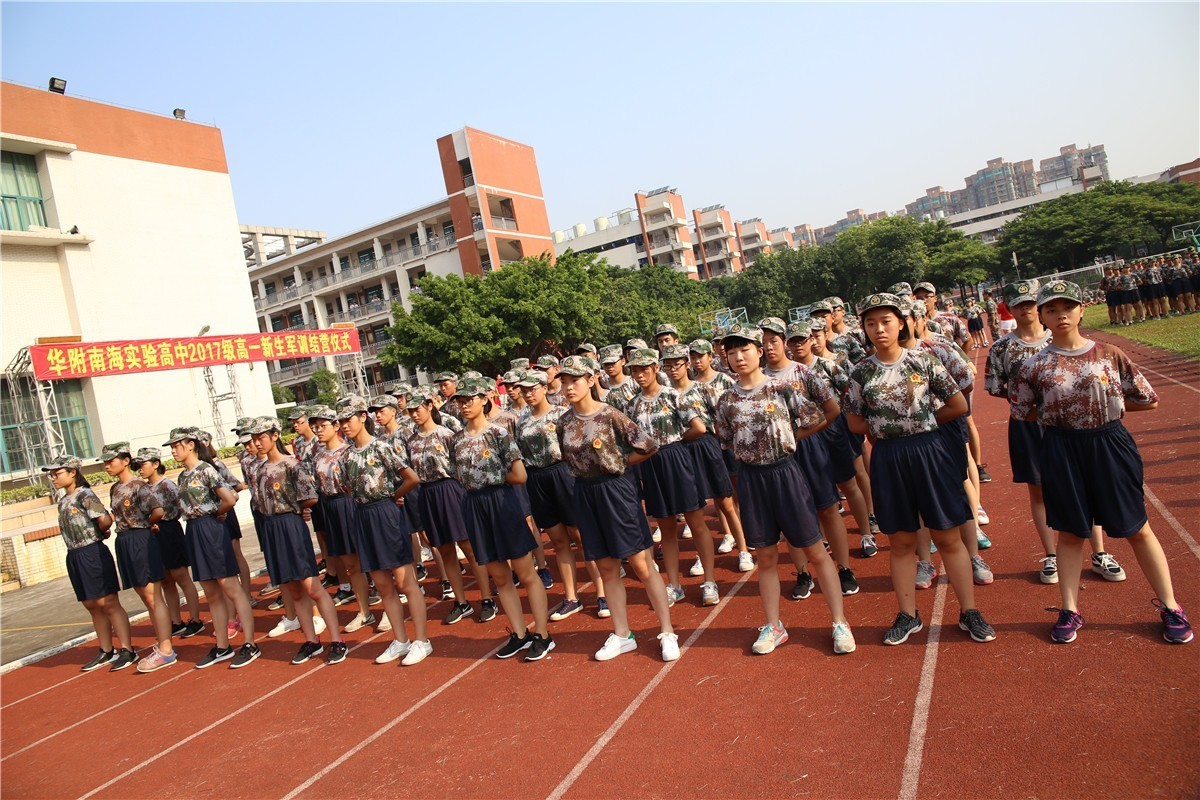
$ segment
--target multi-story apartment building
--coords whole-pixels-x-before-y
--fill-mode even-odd
[[[697,268],[683,199],[673,187],[665,186],[652,191],[635,193],[635,203],[649,260],[655,264],[669,266],[693,278],[697,278]]]
[[[919,220],[938,219],[969,210],[969,206],[965,189],[948,191],[941,186],[926,188],[925,196],[918,198],[912,203],[906,204],[905,209],[906,214]]]
[[[795,246],[791,231],[786,227],[780,227],[768,230],[769,240],[772,250],[787,249],[791,249]]]
[[[1084,167],[1097,167],[1100,171],[1100,180],[1106,181],[1110,180],[1107,155],[1103,144],[1091,146],[1079,150],[1074,143],[1059,148],[1059,155],[1040,161],[1036,177],[1039,184],[1056,182],[1064,179],[1075,182],[1082,181]]]
[[[697,239],[694,249],[696,262],[702,279],[734,274],[743,270],[744,264],[737,237],[737,230],[729,212],[723,205],[719,204],[693,210],[693,217]]]
[[[985,168],[964,179],[966,196],[971,210],[1036,195],[1038,190],[1038,184],[1032,160],[1028,159],[1020,162],[1008,162],[1001,158],[989,159]]]
[[[794,227],[793,232],[793,240],[796,246],[801,247],[809,247],[818,245],[818,231],[810,224],[804,223]]]
[[[580,223],[567,230],[556,230],[552,236],[556,255],[561,255],[568,250],[579,253],[592,253],[602,256],[612,265],[632,269],[645,265],[648,261],[640,219],[634,209],[627,208],[605,217],[598,217],[593,221],[594,229],[588,233],[586,224]]]
[[[414,372],[381,364],[380,353],[387,343],[393,302],[408,307],[422,275],[482,275],[525,257],[554,251],[533,148],[468,127],[437,140],[447,195],[438,200],[352,232],[299,247],[250,268],[252,291],[261,331],[314,328],[351,324],[358,328],[367,383],[372,389],[398,379],[416,380]],[[290,387],[300,399],[306,399],[306,382],[321,365],[339,374],[345,385],[355,385],[357,374],[357,356],[322,357],[272,363],[271,383]]]
[[[771,243],[765,223],[760,218],[756,217],[736,223],[737,240],[744,260],[747,266],[752,265],[757,257],[771,252]]]

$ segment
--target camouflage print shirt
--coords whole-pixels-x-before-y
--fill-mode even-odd
[[[299,434],[293,438],[291,443],[294,457],[303,464],[310,463],[315,448],[319,446],[319,439],[314,435],[310,440]]]
[[[841,333],[830,338],[828,333],[825,344],[828,350],[844,354],[851,364],[856,364],[866,356],[865,350],[857,339],[847,333]]]
[[[1145,271],[1145,281],[1150,284],[1155,285],[1163,283],[1163,275],[1161,269],[1156,266],[1150,266]]]
[[[238,456],[239,463],[241,467],[244,481],[252,495],[254,490],[253,477],[253,473],[261,459],[257,455],[252,455],[247,451],[243,450]]]
[[[535,417],[530,408],[524,409],[517,423],[516,440],[526,466],[534,468],[543,468],[551,466],[563,460],[563,456],[557,433],[559,418],[567,411],[564,407],[552,406],[548,412],[539,417]]]
[[[659,448],[652,438],[627,416],[612,406],[602,404],[597,411],[589,415],[581,415],[571,407],[558,420],[558,436],[564,459],[575,478],[590,478],[625,474],[629,454],[636,452],[651,456]]]
[[[463,431],[463,423],[459,418],[452,415],[443,414],[441,418],[441,425],[449,430],[453,433],[457,433]]]
[[[1017,419],[1031,419],[1034,415],[1042,425],[1074,429],[1096,428],[1123,418],[1126,399],[1141,406],[1157,402],[1158,396],[1139,370],[1122,350],[1115,346],[1089,340],[1084,347],[1071,352],[1049,345],[1025,361],[1018,372],[1013,389],[1015,396],[1010,399],[1012,416]]]
[[[516,434],[518,418],[517,415],[507,410],[501,410],[494,416],[488,419],[489,423],[495,425],[502,427],[509,432],[510,436],[516,438]]]
[[[421,483],[427,483],[454,477],[454,470],[452,454],[452,444],[455,433],[448,428],[439,425],[430,433],[417,432],[408,442],[411,464]]]
[[[116,533],[138,529],[149,529],[151,525],[150,517],[153,511],[163,506],[149,485],[139,478],[135,478],[126,483],[115,482],[110,492],[110,503]]]
[[[201,461],[190,470],[186,469],[178,476],[179,499],[184,518],[189,520],[217,513],[221,502],[216,490],[230,486],[222,479],[216,468],[207,462]]]
[[[224,462],[219,457],[214,460],[213,466],[222,481],[223,485],[237,492],[237,484],[245,482],[235,477]]]
[[[397,489],[402,482],[401,472],[410,467],[407,455],[402,448],[398,448],[392,443],[373,438],[361,449],[352,443],[348,445],[342,457],[342,481],[343,491],[351,496],[356,502],[366,503],[393,498]]]
[[[564,408],[569,405],[560,381],[559,389],[554,390],[547,389],[546,396],[547,401],[553,405],[559,406]]]
[[[605,402],[622,412],[622,414],[627,414],[630,401],[639,391],[636,382],[627,377],[625,381],[619,385],[611,388],[605,398]]]
[[[952,312],[946,311],[938,313],[934,318],[947,336],[960,345],[964,344],[970,340],[970,335],[965,326],[961,318]]]
[[[906,349],[895,363],[885,364],[876,356],[869,357],[853,369],[845,410],[864,418],[874,439],[898,438],[937,430],[938,424],[934,416],[935,410],[960,391],[954,380],[934,355],[926,350]]]
[[[682,435],[689,425],[691,420],[699,416],[699,411],[695,407],[680,405],[679,394],[674,388],[660,387],[658,392],[651,398],[639,392],[630,402],[628,416],[653,439],[659,448],[682,440]]]
[[[795,389],[803,394],[810,402],[819,407],[829,400],[837,400],[828,382],[812,369],[797,362],[789,361],[788,365],[780,370],[764,369],[764,373],[769,377],[775,378],[789,384]]]
[[[1015,395],[1015,381],[1020,368],[1028,358],[1045,348],[1050,343],[1051,335],[1049,331],[1045,331],[1042,337],[1032,342],[1027,342],[1018,337],[1013,330],[994,343],[989,352],[985,370],[984,388],[991,395],[1012,400]]]
[[[483,431],[476,435],[465,430],[455,435],[452,446],[456,477],[467,491],[505,485],[511,465],[521,459],[521,453],[515,441],[504,427],[489,424]]]
[[[951,376],[960,391],[965,392],[973,386],[974,376],[971,371],[969,361],[954,344],[937,337],[927,339],[918,340],[918,346],[934,355]]]
[[[68,550],[78,549],[102,540],[95,522],[109,513],[92,489],[85,487],[79,487],[73,492],[62,497],[58,501],[59,528]]]
[[[317,499],[316,485],[309,471],[303,467],[295,457],[287,456],[276,462],[266,461],[255,473],[256,488],[253,494],[253,506],[264,515],[300,514],[303,509],[302,502]]]
[[[992,317],[996,315],[998,310],[998,306],[995,300],[990,298],[985,301],[985,308],[988,314]]]
[[[179,491],[175,481],[164,478],[150,486],[164,511],[163,521],[171,521],[178,520],[182,513],[179,497]]]
[[[313,467],[313,477],[319,494],[329,496],[343,493],[344,489],[342,478],[342,462],[348,445],[338,440],[338,446],[332,450],[322,444],[315,448],[312,461]]]
[[[767,377],[751,390],[735,384],[719,398],[717,412],[717,430],[724,447],[732,452],[740,462],[756,465],[767,465],[775,463],[794,454],[797,447],[795,430],[811,428],[825,419],[818,408],[791,384],[775,378]]]
[[[822,376],[834,391],[840,403],[844,402],[844,396],[849,387],[849,374],[836,360],[825,357],[814,356],[814,362],[807,366],[814,372]]]

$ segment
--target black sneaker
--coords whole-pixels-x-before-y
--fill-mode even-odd
[[[197,635],[205,629],[205,624],[201,621],[197,619],[192,619],[187,622],[185,626],[185,630],[180,638],[186,639]]]
[[[848,567],[840,567],[838,572],[841,588],[841,592],[843,596],[850,596],[858,593],[860,588],[853,571]]]
[[[992,478],[985,465],[979,464],[977,470],[978,468],[979,479],[980,483],[987,483],[992,481]]]
[[[138,662],[140,658],[137,653],[130,649],[123,648],[115,652],[116,656],[111,662],[110,671],[114,672],[122,670]]]
[[[321,586],[324,588],[332,588],[338,586],[339,582],[336,576],[326,573],[321,581]]]
[[[327,664],[336,664],[344,661],[347,656],[348,648],[345,642],[332,642],[327,659]]]
[[[326,560],[323,558],[317,562],[318,573],[327,573],[327,565]]]
[[[427,578],[428,574],[426,567],[421,563],[415,564],[415,569],[416,577],[418,581],[423,581]]]
[[[918,611],[914,617],[903,612],[899,613],[890,629],[886,633],[883,641],[885,645],[898,645],[906,641],[911,634],[919,631],[923,628]]]
[[[813,581],[810,575],[806,572],[793,573],[797,578],[791,593],[791,600],[796,601],[807,599],[811,594],[813,586]]]
[[[497,615],[497,607],[495,601],[490,599],[484,599],[481,604],[480,616],[476,620],[481,623],[485,623],[494,619]]]
[[[187,627],[185,623],[181,622],[179,623],[171,623],[171,637],[175,637],[180,635],[186,631]]]
[[[959,627],[963,630],[968,632],[974,641],[983,643],[991,641],[996,638],[995,630],[984,620],[980,612],[976,609],[970,609],[960,613],[959,622]]]
[[[214,646],[206,655],[196,662],[195,669],[203,669],[209,667],[218,662],[234,658],[235,652],[232,647],[228,647],[221,649]]]
[[[339,589],[333,597],[334,606],[341,606],[349,603],[355,600],[355,593],[351,590],[345,590]]]
[[[261,651],[258,646],[254,644],[246,643],[240,648],[230,664],[230,669],[237,669],[247,666],[261,655]]]
[[[450,625],[456,624],[466,617],[471,616],[474,612],[474,608],[468,603],[455,603],[445,620],[445,624]]]
[[[368,606],[375,606],[382,603],[382,599],[377,590],[372,587],[368,595]]]
[[[510,630],[508,642],[497,651],[496,656],[501,659],[507,659],[528,648],[533,644],[533,638],[535,635],[531,631],[527,630],[524,637],[518,637],[515,633]]]
[[[553,639],[548,634],[545,638],[536,633],[531,633],[532,640],[524,659],[526,661],[535,661],[540,660],[556,647]]]
[[[294,665],[299,665],[322,653],[324,649],[319,641],[306,641],[300,647],[297,653],[290,662]]]
[[[515,587],[520,587],[521,585],[520,580],[514,570],[511,573],[512,582]]]
[[[275,599],[267,606],[268,610],[272,611],[276,611],[280,610],[284,608],[284,603],[282,594]]]
[[[99,648],[97,655],[91,660],[81,667],[81,672],[89,672],[111,663],[117,658],[117,654],[115,650],[106,651]]]
[[[448,580],[441,580],[441,591],[442,599],[450,599],[454,597],[454,593],[451,584]]]

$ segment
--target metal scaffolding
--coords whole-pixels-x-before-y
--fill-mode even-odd
[[[39,381],[35,377],[28,348],[21,348],[5,370],[4,375],[13,409],[22,454],[25,461],[25,477],[32,484],[35,478],[41,475],[38,465],[41,457],[48,458],[67,451],[52,381]],[[19,474],[16,469],[11,474]]]

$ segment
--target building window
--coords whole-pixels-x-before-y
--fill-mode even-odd
[[[349,268],[350,264],[349,257],[341,257],[339,261],[340,270],[345,270]]]
[[[35,158],[26,154],[2,152],[0,162],[0,193],[2,197],[2,210],[0,214],[0,228],[12,231],[26,231],[31,226],[45,226],[44,205]]]
[[[54,389],[59,412],[59,421],[67,453],[86,459],[95,455],[81,382],[77,380],[55,381]],[[0,396],[0,471],[7,473],[23,471],[29,467],[20,439],[18,418],[30,419],[40,417],[37,407],[37,400],[26,392],[23,385],[18,398],[23,413],[18,415],[5,378]],[[36,463],[46,463],[50,454],[43,445],[34,452]],[[27,423],[26,428],[40,426],[41,422]],[[35,430],[32,437],[35,441],[40,438]]]
[[[276,293],[276,286],[274,282],[267,282],[264,284],[265,294],[268,296],[272,295]]]
[[[445,222],[443,225],[443,237],[449,242],[453,242],[455,239],[455,232],[453,222]]]
[[[357,258],[360,265],[372,264],[375,260],[375,255],[373,249],[366,249],[357,253]]]

